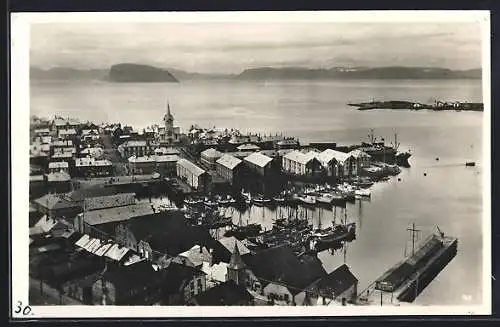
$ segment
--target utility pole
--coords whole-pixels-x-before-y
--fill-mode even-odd
[[[416,233],[420,231],[415,228],[415,223],[412,223],[412,227],[407,229],[407,230],[411,232],[412,236],[412,256],[414,255],[415,249],[415,237]]]

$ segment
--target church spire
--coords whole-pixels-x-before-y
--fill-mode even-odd
[[[230,261],[228,268],[236,270],[239,270],[245,268],[246,266],[241,257],[238,246],[237,241],[235,241],[234,251],[233,252],[231,256]]]

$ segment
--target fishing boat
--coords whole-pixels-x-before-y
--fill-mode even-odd
[[[333,191],[333,192],[324,193],[320,194],[317,198],[317,203],[321,205],[326,205],[330,206],[333,203],[338,203],[345,202],[346,198],[342,193]]]
[[[316,235],[316,246],[319,247],[326,246],[344,241],[349,241],[354,238],[356,225],[354,222],[346,225],[337,225],[330,230],[328,230],[322,234]]]
[[[355,187],[346,183],[344,183],[337,186],[337,189],[346,201],[354,201],[355,197]]]
[[[310,244],[311,249],[321,250],[333,247],[344,241],[352,241],[355,237],[356,224],[354,222],[350,223],[346,223],[347,219],[347,211],[344,207],[344,221],[340,224],[336,224],[336,209],[334,206],[334,219],[332,223],[332,226],[321,230],[321,220],[319,220],[319,225],[317,229],[309,236]]]
[[[300,196],[299,199],[300,200],[302,204],[307,205],[315,205],[316,203],[316,197],[311,195],[303,195],[305,196]]]
[[[280,204],[285,203],[286,199],[284,196],[278,195],[280,196],[277,196],[273,197],[273,201],[278,204]]]
[[[355,195],[358,197],[371,197],[371,191],[368,189],[360,188],[356,190],[355,191]]]
[[[235,200],[229,195],[225,196],[227,197],[221,197],[218,199],[218,203],[223,206],[227,206],[235,203]]]
[[[374,183],[370,178],[366,177],[357,177],[359,178],[355,178],[351,181],[352,185],[356,186],[357,187],[366,188],[371,187]]]
[[[214,207],[218,206],[218,202],[214,200],[207,198],[205,198],[203,202],[205,206],[210,207]]]
[[[243,198],[244,199],[246,204],[249,205],[252,203],[252,197],[250,192],[246,193],[243,191],[242,190],[241,194]]]
[[[272,200],[268,198],[266,198],[262,196],[258,196],[253,198],[253,202],[254,204],[259,206],[270,205],[272,202]]]
[[[224,234],[224,236],[229,237],[233,236],[239,240],[242,240],[249,237],[254,237],[260,234],[262,228],[260,224],[253,223],[242,226],[236,225],[232,225]]]
[[[194,206],[202,204],[204,202],[200,199],[192,198],[188,198],[184,199],[184,201],[185,204],[190,206]]]

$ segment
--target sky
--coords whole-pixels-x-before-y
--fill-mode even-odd
[[[373,67],[396,66],[440,67],[452,69],[472,69],[481,67],[481,36],[480,25],[475,23],[307,23],[301,22],[279,23],[87,23],[37,23],[31,25],[30,54],[31,65],[42,68],[59,67],[90,68],[107,68],[114,64],[125,62],[148,64],[164,68],[173,68],[202,73],[238,73],[248,68],[268,66],[276,67],[291,66],[318,68],[365,66]]]

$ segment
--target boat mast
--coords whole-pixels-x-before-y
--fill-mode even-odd
[[[344,212],[344,226],[347,225],[347,206],[343,208]]]
[[[375,141],[374,133],[374,129],[370,129],[370,134],[368,136],[370,142],[372,145]]]
[[[400,145],[397,140],[397,133],[395,133],[394,138],[394,148],[396,151],[396,153]]]
[[[415,227],[415,223],[412,223],[412,227],[407,229],[407,230],[411,232],[412,236],[412,256],[414,255],[415,249],[415,239],[416,233],[417,233],[421,230],[417,230]]]
[[[321,228],[322,223],[321,222],[322,210],[323,209],[319,208],[318,215],[318,229],[322,229]]]
[[[336,222],[336,207],[334,204],[333,209],[333,226],[335,226]]]

